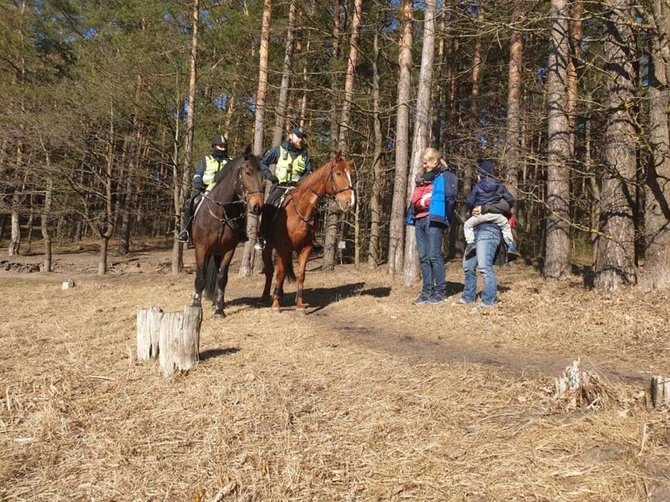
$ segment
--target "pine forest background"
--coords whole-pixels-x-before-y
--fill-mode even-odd
[[[338,148],[355,161],[358,208],[344,217],[323,208],[319,236],[325,245],[322,267],[331,268],[338,260],[381,267],[411,283],[417,276],[413,231],[403,226],[403,214],[420,164],[417,154],[425,145],[438,147],[460,179],[459,222],[465,215],[464,199],[472,186],[477,158],[494,158],[516,199],[517,235],[523,255],[538,264],[549,279],[588,269],[594,287],[608,289],[639,283],[647,289],[670,286],[670,174],[668,108],[670,7],[665,0],[537,1],[515,0],[483,1],[237,0],[147,1],[1,0],[0,7],[0,190],[0,235],[10,254],[25,253],[39,236],[44,242],[46,270],[50,269],[52,244],[100,239],[100,273],[105,273],[109,241],[118,242],[120,254],[131,251],[133,239],[154,238],[173,240],[173,271],[180,270],[183,248],[174,240],[195,163],[210,150],[209,139],[216,133],[226,133],[233,155],[250,145],[258,155],[284,138],[289,128],[300,124],[308,131],[310,152],[319,167]],[[463,249],[461,228],[452,226],[447,253],[457,257]],[[244,249],[245,273],[254,268],[253,245]],[[336,258],[337,240],[347,241],[343,255]]]

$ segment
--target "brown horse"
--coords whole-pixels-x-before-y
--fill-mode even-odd
[[[352,183],[353,169],[353,162],[344,160],[338,151],[334,158],[301,180],[297,186],[287,194],[273,221],[268,223],[267,242],[263,252],[264,271],[266,279],[262,299],[266,304],[270,299],[270,290],[273,272],[272,251],[276,249],[277,264],[276,285],[271,299],[273,310],[279,310],[283,291],[283,284],[286,277],[291,281],[296,281],[292,259],[294,250],[298,256],[298,266],[296,300],[296,310],[304,312],[305,306],[302,299],[306,265],[313,248],[313,241],[316,225],[315,209],[322,198],[327,196],[333,198],[341,212],[349,211],[355,205],[355,195]]]
[[[246,215],[248,210],[257,215],[262,211],[264,196],[262,181],[262,173],[259,160],[247,149],[245,154],[232,160],[216,175],[214,187],[206,194],[194,218],[191,235],[195,246],[196,274],[192,306],[200,306],[203,289],[208,299],[213,299],[215,309],[215,317],[224,317],[224,295],[228,277],[228,269],[237,245],[246,231]]]

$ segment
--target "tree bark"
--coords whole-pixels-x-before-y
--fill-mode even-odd
[[[339,128],[338,148],[345,157],[348,153],[348,143],[353,95],[355,73],[358,57],[358,44],[362,12],[362,0],[354,0],[354,13],[352,22],[349,55],[345,77],[344,100]],[[333,270],[335,262],[335,250],[338,234],[339,222],[342,217],[341,213],[334,208],[334,204],[331,204],[327,219],[322,266],[322,270]]]
[[[388,271],[389,275],[394,276],[403,269],[405,236],[404,231],[404,214],[406,207],[407,180],[409,164],[409,129],[411,82],[413,22],[412,0],[401,0],[399,16],[400,20],[400,29],[399,52],[398,58],[399,68],[395,148],[395,173],[391,214],[389,226],[389,240]]]
[[[183,312],[167,312],[162,315],[159,332],[159,362],[164,376],[169,377],[175,373],[186,372],[196,367],[199,361],[199,352],[200,330],[202,319],[202,309],[198,307],[186,307]]]
[[[421,153],[427,146],[428,137],[430,132],[431,102],[432,72],[435,48],[435,24],[436,0],[427,0],[425,4],[425,15],[423,37],[422,57],[420,69],[412,148],[411,175],[406,197],[407,202],[411,199],[411,194],[414,188],[414,177],[422,172]],[[405,241],[404,276],[404,285],[409,286],[414,284],[419,276],[418,254],[415,236],[414,227],[407,226]]]
[[[49,228],[49,220],[51,212],[53,197],[53,192],[54,180],[52,172],[51,159],[48,150],[45,146],[41,138],[40,141],[45,155],[46,173],[46,183],[44,201],[40,217],[41,223],[41,229],[44,245],[44,257],[43,272],[52,272],[52,240]]]
[[[510,52],[508,78],[507,112],[504,165],[508,189],[515,198],[517,209],[520,202],[519,197],[519,189],[518,170],[522,161],[521,152],[522,127],[521,106],[523,52],[523,35],[521,29],[514,29],[517,25],[521,26],[522,20],[521,6],[515,5],[514,20],[510,41]]]
[[[634,249],[634,204],[636,173],[637,168],[636,119],[633,115],[635,108],[637,80],[633,63],[633,49],[635,42],[631,27],[634,23],[630,0],[607,0],[608,13],[606,37],[604,47],[608,79],[608,112],[604,146],[605,152],[606,171],[603,177],[601,195],[600,233],[597,245],[597,255],[595,267],[595,288],[611,291],[636,282],[636,267]]]
[[[199,0],[193,0],[191,14],[191,23],[192,29],[191,44],[189,56],[189,87],[187,105],[186,129],[184,151],[184,161],[181,176],[181,184],[177,186],[176,203],[176,213],[179,222],[185,197],[192,177],[193,151],[193,144],[195,125],[195,116],[197,81],[197,69],[199,34]],[[178,226],[175,230],[175,244],[173,251],[172,273],[176,274],[182,271],[183,265],[183,244],[176,242],[178,231]]]
[[[645,237],[646,245],[642,283],[646,290],[670,287],[670,152],[668,115],[667,111],[670,103],[670,98],[668,86],[670,82],[670,9],[664,0],[653,0],[653,16],[656,27],[652,35],[652,54],[649,78],[649,109],[651,160],[647,173],[645,219]]]
[[[280,143],[284,133],[284,127],[286,116],[289,86],[291,75],[291,70],[293,58],[295,21],[296,15],[296,0],[289,0],[289,14],[285,45],[285,50],[281,82],[278,101],[275,116],[275,124],[272,145],[276,145]]]
[[[256,108],[254,128],[254,137],[253,154],[259,157],[263,155],[263,147],[266,103],[268,84],[268,68],[271,14],[272,5],[270,0],[264,0],[259,57],[259,74],[256,98]],[[258,225],[258,217],[247,213],[247,234],[250,238],[245,244],[238,275],[245,278],[253,273],[255,261],[255,247]]]
[[[372,163],[372,183],[370,197],[370,229],[368,253],[368,264],[370,268],[376,268],[381,262],[380,244],[381,224],[381,197],[383,170],[382,156],[383,152],[383,141],[380,104],[380,79],[378,63],[380,55],[379,42],[379,27],[377,26],[374,33],[372,67],[373,74],[372,83],[373,117],[372,115],[374,134],[374,147]]]
[[[566,0],[551,0],[551,40],[549,58],[547,83],[548,105],[547,202],[545,260],[543,272],[545,278],[561,278],[571,273],[570,262],[571,243],[570,238],[570,177],[569,164],[571,156],[570,137],[567,109],[567,68],[569,56],[569,13]]]

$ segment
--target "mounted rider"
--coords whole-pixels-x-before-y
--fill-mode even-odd
[[[261,161],[261,167],[264,177],[272,183],[269,194],[266,200],[257,247],[263,248],[264,244],[264,234],[270,222],[266,220],[272,219],[273,208],[289,188],[296,185],[303,177],[313,171],[313,164],[306,146],[306,135],[302,127],[294,127],[290,132],[285,142],[268,150]],[[274,175],[270,169],[274,163],[275,169]]]
[[[192,190],[191,197],[188,202],[184,205],[182,222],[184,226],[177,239],[178,241],[186,243],[190,241],[190,231],[193,218],[193,210],[197,199],[205,192],[209,190],[216,176],[226,165],[231,159],[228,154],[227,149],[227,140],[224,135],[218,134],[213,137],[211,142],[212,148],[212,152],[201,160],[196,167],[192,182]]]

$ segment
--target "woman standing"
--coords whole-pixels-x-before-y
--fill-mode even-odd
[[[414,225],[421,273],[423,282],[422,291],[413,302],[414,305],[440,303],[446,299],[446,285],[444,259],[442,252],[443,237],[452,220],[457,191],[457,176],[448,167],[437,150],[429,147],[423,150],[421,160],[424,172],[415,178],[416,187],[412,195],[407,224]]]

